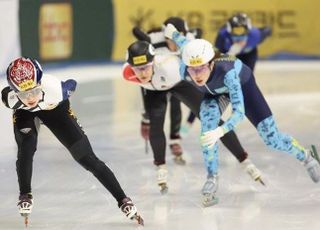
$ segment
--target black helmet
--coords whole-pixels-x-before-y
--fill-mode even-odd
[[[248,33],[252,26],[251,25],[251,21],[249,17],[244,13],[237,13],[228,20],[226,26],[228,32],[234,35],[244,35]]]
[[[132,66],[137,66],[144,65],[153,61],[155,53],[154,48],[151,44],[145,41],[136,41],[129,46],[127,50],[127,57],[126,59],[128,63]]]
[[[186,20],[185,22],[182,18],[178,17],[170,17],[166,19],[163,24],[164,24],[165,27],[168,24],[172,24],[178,31],[183,33],[185,36],[188,31],[189,30],[187,25]]]

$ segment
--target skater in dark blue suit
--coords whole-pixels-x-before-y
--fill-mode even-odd
[[[201,142],[208,173],[208,180],[204,186],[204,195],[210,196],[209,200],[213,198],[217,188],[218,158],[218,151],[217,140],[236,127],[246,116],[255,127],[266,145],[276,150],[284,151],[298,159],[306,168],[310,176],[314,182],[319,182],[320,178],[320,166],[314,152],[306,149],[298,143],[296,139],[279,131],[270,109],[265,99],[257,85],[251,69],[234,56],[224,55],[216,58],[212,44],[204,39],[196,39],[191,41],[187,41],[184,36],[178,33],[173,25],[168,24],[165,30],[165,36],[173,40],[179,45],[182,50],[182,65],[180,69],[184,75],[188,74],[192,79],[194,83],[205,95],[200,108],[201,128]],[[221,115],[216,98],[222,94],[228,97],[232,106],[232,114],[223,125],[219,126],[218,123]]]
[[[258,58],[258,46],[265,41],[267,37],[271,36],[272,32],[271,28],[267,27],[259,28],[252,26],[250,18],[244,13],[238,13],[233,15],[219,31],[215,41],[215,46],[220,52],[225,53],[236,56],[239,59],[245,64],[246,64],[253,72]]]

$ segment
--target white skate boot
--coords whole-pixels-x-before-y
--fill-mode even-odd
[[[28,224],[28,218],[32,211],[33,205],[33,197],[31,193],[27,193],[29,194],[23,194],[19,196],[19,200],[17,205],[19,210],[20,215],[26,219],[24,221],[27,228]]]
[[[315,146],[312,146],[312,150],[306,150],[305,153],[305,159],[303,162],[303,164],[307,170],[312,180],[316,183],[318,183],[320,180],[320,166],[319,157],[316,150]]]
[[[157,169],[157,182],[160,187],[160,190],[161,194],[166,194],[168,192],[167,181],[168,172],[165,164],[161,164],[163,165],[159,165]]]
[[[127,217],[132,220],[137,220],[138,224],[143,225],[144,225],[144,221],[140,215],[138,214],[136,206],[135,206],[130,198],[127,197],[122,200],[122,204],[120,206],[121,211],[122,211],[126,216]]]
[[[203,207],[208,207],[214,205],[218,203],[218,199],[215,195],[218,188],[218,175],[216,174],[212,175],[214,176],[209,176],[208,175],[207,180],[203,186],[202,191],[202,204],[205,206]]]
[[[240,163],[243,170],[247,172],[254,181],[258,181],[263,185],[265,185],[264,180],[263,182],[261,175],[262,177],[261,171],[252,163],[250,159],[246,158],[248,159],[246,159]]]

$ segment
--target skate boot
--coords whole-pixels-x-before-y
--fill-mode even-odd
[[[262,177],[260,170],[252,163],[250,159],[246,158],[248,159],[246,159],[240,163],[243,170],[247,172],[254,181],[258,181],[259,182],[263,185],[265,185],[264,180],[263,182],[261,175]]]
[[[204,207],[208,207],[214,205],[218,203],[218,199],[215,195],[218,188],[218,175],[216,174],[212,175],[214,176],[209,176],[208,175],[207,180],[203,186],[202,191],[202,203]]]
[[[123,199],[121,204],[119,206],[121,210],[126,216],[127,217],[132,220],[136,220],[138,223],[139,224],[143,226],[144,225],[144,221],[140,215],[138,214],[136,206],[135,206],[130,198],[127,197]]]
[[[161,195],[162,194],[166,194],[168,192],[167,181],[168,172],[165,164],[161,165],[159,165],[157,171],[157,181],[160,188]]]
[[[315,147],[316,146],[312,146],[312,150],[306,150],[305,153],[305,159],[303,162],[303,164],[307,170],[312,180],[316,183],[320,181],[320,163],[319,156]]]
[[[181,141],[179,140],[173,140],[170,142],[173,142],[169,145],[170,147],[170,149],[173,156],[174,154],[174,159],[173,159],[176,164],[181,165],[185,165],[186,163],[186,162],[183,158],[182,156],[183,152],[182,148],[179,142]]]
[[[31,193],[26,193],[28,194],[23,194],[19,196],[19,200],[17,205],[19,210],[20,215],[23,217],[24,217],[24,222],[27,228],[28,224],[28,218],[32,211],[33,205],[33,197]]]

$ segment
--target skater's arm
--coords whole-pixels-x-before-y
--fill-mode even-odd
[[[4,88],[3,88],[1,92],[2,101],[6,107],[10,108],[8,102],[8,95],[10,92],[11,91],[9,86],[8,86]]]
[[[7,107],[11,109],[16,109],[23,105],[21,101],[20,101],[16,95],[16,93],[8,86],[4,88],[3,88],[1,92],[2,101],[6,107]]]
[[[141,88],[141,92],[143,105],[142,120],[143,123],[150,123],[149,119],[149,115],[148,111],[146,107],[146,88],[145,90],[142,86]]]
[[[136,25],[132,30],[132,32],[136,39],[149,42],[150,44],[151,40],[150,37],[138,27]]]
[[[260,35],[260,39],[259,43],[261,43],[268,37],[272,35],[272,31],[271,27],[262,27],[264,28],[259,28]]]
[[[232,113],[228,120],[222,125],[212,130],[207,131],[201,134],[200,140],[202,147],[207,148],[213,148],[217,140],[222,137],[228,132],[234,129],[240,122],[244,117],[244,105],[243,98],[240,81],[239,77],[236,71],[233,69],[226,74],[224,83],[227,87],[229,91],[229,95],[232,107]]]
[[[68,99],[76,89],[77,83],[75,80],[71,79],[70,79],[66,81],[62,81],[61,83],[62,87],[63,99],[64,100]]]
[[[146,96],[147,98],[146,91],[147,90],[142,87],[141,88],[141,90],[143,105],[143,109],[141,123],[140,132],[143,139],[148,140],[149,140],[150,130],[150,121],[149,116],[148,109],[146,105]]]
[[[188,42],[187,38],[178,31],[173,25],[169,23],[166,27],[165,26],[164,33],[165,37],[174,41],[181,50]]]
[[[243,96],[240,80],[239,75],[240,70],[242,66],[241,62],[237,60],[235,63],[235,68],[231,70],[226,74],[224,82],[227,87],[229,91],[230,103],[231,101],[232,109],[232,114],[222,126],[224,133],[228,132],[233,129],[244,119],[245,115],[245,110]]]

